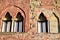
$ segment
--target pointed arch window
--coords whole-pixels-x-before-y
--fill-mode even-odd
[[[16,19],[14,23],[14,32],[23,32],[23,21],[24,19],[20,12],[19,11],[16,17]]]
[[[8,11],[5,16],[5,18],[3,18],[2,28],[2,32],[11,32],[11,28],[12,20],[11,21],[12,18],[9,13]]]
[[[41,13],[39,17],[38,26],[38,33],[43,32],[48,32],[48,26],[47,28],[48,23],[47,25],[47,20],[43,13]]]

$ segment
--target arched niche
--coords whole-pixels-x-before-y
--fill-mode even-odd
[[[50,18],[50,33],[58,33],[59,31],[58,32],[59,23],[59,19],[56,15],[55,13],[51,13],[53,14]]]

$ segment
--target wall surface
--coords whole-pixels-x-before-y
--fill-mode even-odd
[[[28,33],[0,33],[0,40],[60,40],[60,34],[56,34],[44,33],[38,33],[34,34]]]
[[[49,23],[49,33],[58,33],[60,28],[59,24],[60,26],[59,22],[60,24],[60,11],[57,10],[60,10],[60,5],[59,7],[60,3],[59,5],[58,0],[54,1],[56,0],[31,0],[30,5],[31,12],[30,13],[30,24],[32,24],[32,28],[35,27],[35,33],[37,31],[37,27],[38,27],[37,23],[39,20],[39,16],[42,12],[47,19]],[[57,2],[57,3],[56,4],[56,2]]]
[[[59,3],[59,0],[57,0],[58,3],[56,3],[56,1],[53,0],[0,0],[0,40],[60,40],[60,33],[58,33],[60,30],[59,31],[60,27],[58,27],[59,24],[58,24],[58,22],[57,22],[58,20],[57,20],[57,17],[59,18],[59,23],[60,23],[60,3]],[[17,32],[17,33],[11,33],[10,31],[9,33],[6,32],[5,33],[1,33],[2,30],[2,21],[5,16],[5,15],[7,11],[10,12],[10,14],[13,17],[12,20],[15,20],[18,11],[22,13],[23,17],[25,17],[25,25],[24,26],[25,26],[25,29],[24,29],[26,33],[19,33]],[[37,33],[37,21],[39,21],[39,19],[38,18],[42,11],[44,15],[46,17],[50,24],[49,28],[50,27],[49,33]],[[26,16],[26,17],[24,16],[24,14],[22,13],[21,8],[24,12]],[[55,13],[53,14],[53,13]],[[56,14],[54,15],[54,14]],[[57,15],[55,16],[55,15]],[[58,16],[56,17],[56,16]]]

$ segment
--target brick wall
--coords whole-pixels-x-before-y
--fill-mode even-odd
[[[17,6],[20,7],[21,9],[23,9],[27,17],[26,17],[26,21],[25,21],[25,30],[27,33],[19,33],[17,32],[17,33],[7,33],[7,32],[6,33],[0,33],[0,40],[60,40],[60,34],[58,33],[58,29],[57,28],[58,28],[58,26],[55,27],[55,24],[57,24],[57,23],[54,23],[56,21],[56,18],[54,17],[53,12],[57,15],[57,17],[59,17],[60,20],[60,14],[59,14],[60,13],[60,8],[56,6],[52,0],[43,0],[41,1],[41,0],[32,0],[30,1],[30,0],[0,0],[0,21],[1,23],[0,24],[1,26],[0,26],[0,32],[1,32],[1,29],[2,29],[2,17],[3,17],[3,15],[5,15],[6,11],[8,11],[8,8],[12,13],[11,15],[14,17],[14,16],[16,16],[15,13],[17,11],[15,9],[18,9],[18,8],[15,8]],[[53,30],[51,30],[51,32],[50,33],[37,33],[37,21],[38,21],[38,17],[42,11],[46,17],[49,21],[52,21],[50,22],[52,25],[51,25],[51,29],[53,29]],[[29,9],[29,6],[30,6],[30,9]],[[14,8],[14,10],[12,8]],[[14,20],[14,18],[13,19]],[[48,2],[48,3],[47,3]],[[16,5],[16,6],[15,6]],[[14,7],[15,6],[15,7]],[[15,10],[15,11],[14,11]],[[53,18],[52,18],[53,17]],[[54,25],[53,25],[54,24]],[[56,31],[55,31],[56,30]]]
[[[0,26],[0,33],[2,30],[2,22],[3,18],[5,18],[6,13],[9,12],[12,17],[13,22],[16,18],[17,13],[20,12],[24,18],[24,27],[25,25],[24,29],[26,30],[23,31],[27,32],[29,29],[29,8],[30,0],[24,0],[26,1],[22,0],[0,0],[0,23],[1,21]],[[28,17],[27,18],[27,16],[28,16]],[[28,21],[27,22],[27,20],[28,20]],[[27,28],[26,29],[26,27],[27,27]]]
[[[60,34],[56,34],[46,33],[34,33],[36,34],[28,33],[0,33],[0,40],[60,40]]]

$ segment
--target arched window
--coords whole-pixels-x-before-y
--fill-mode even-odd
[[[47,20],[43,13],[42,12],[39,16],[38,27],[38,33],[43,32],[48,32],[47,21]]]
[[[23,32],[23,21],[24,19],[20,12],[19,11],[16,17],[16,19],[14,23],[14,32]]]
[[[11,18],[12,18],[9,13],[8,11],[5,16],[5,18],[3,18],[2,28],[2,32],[11,32],[11,26],[12,22]]]

